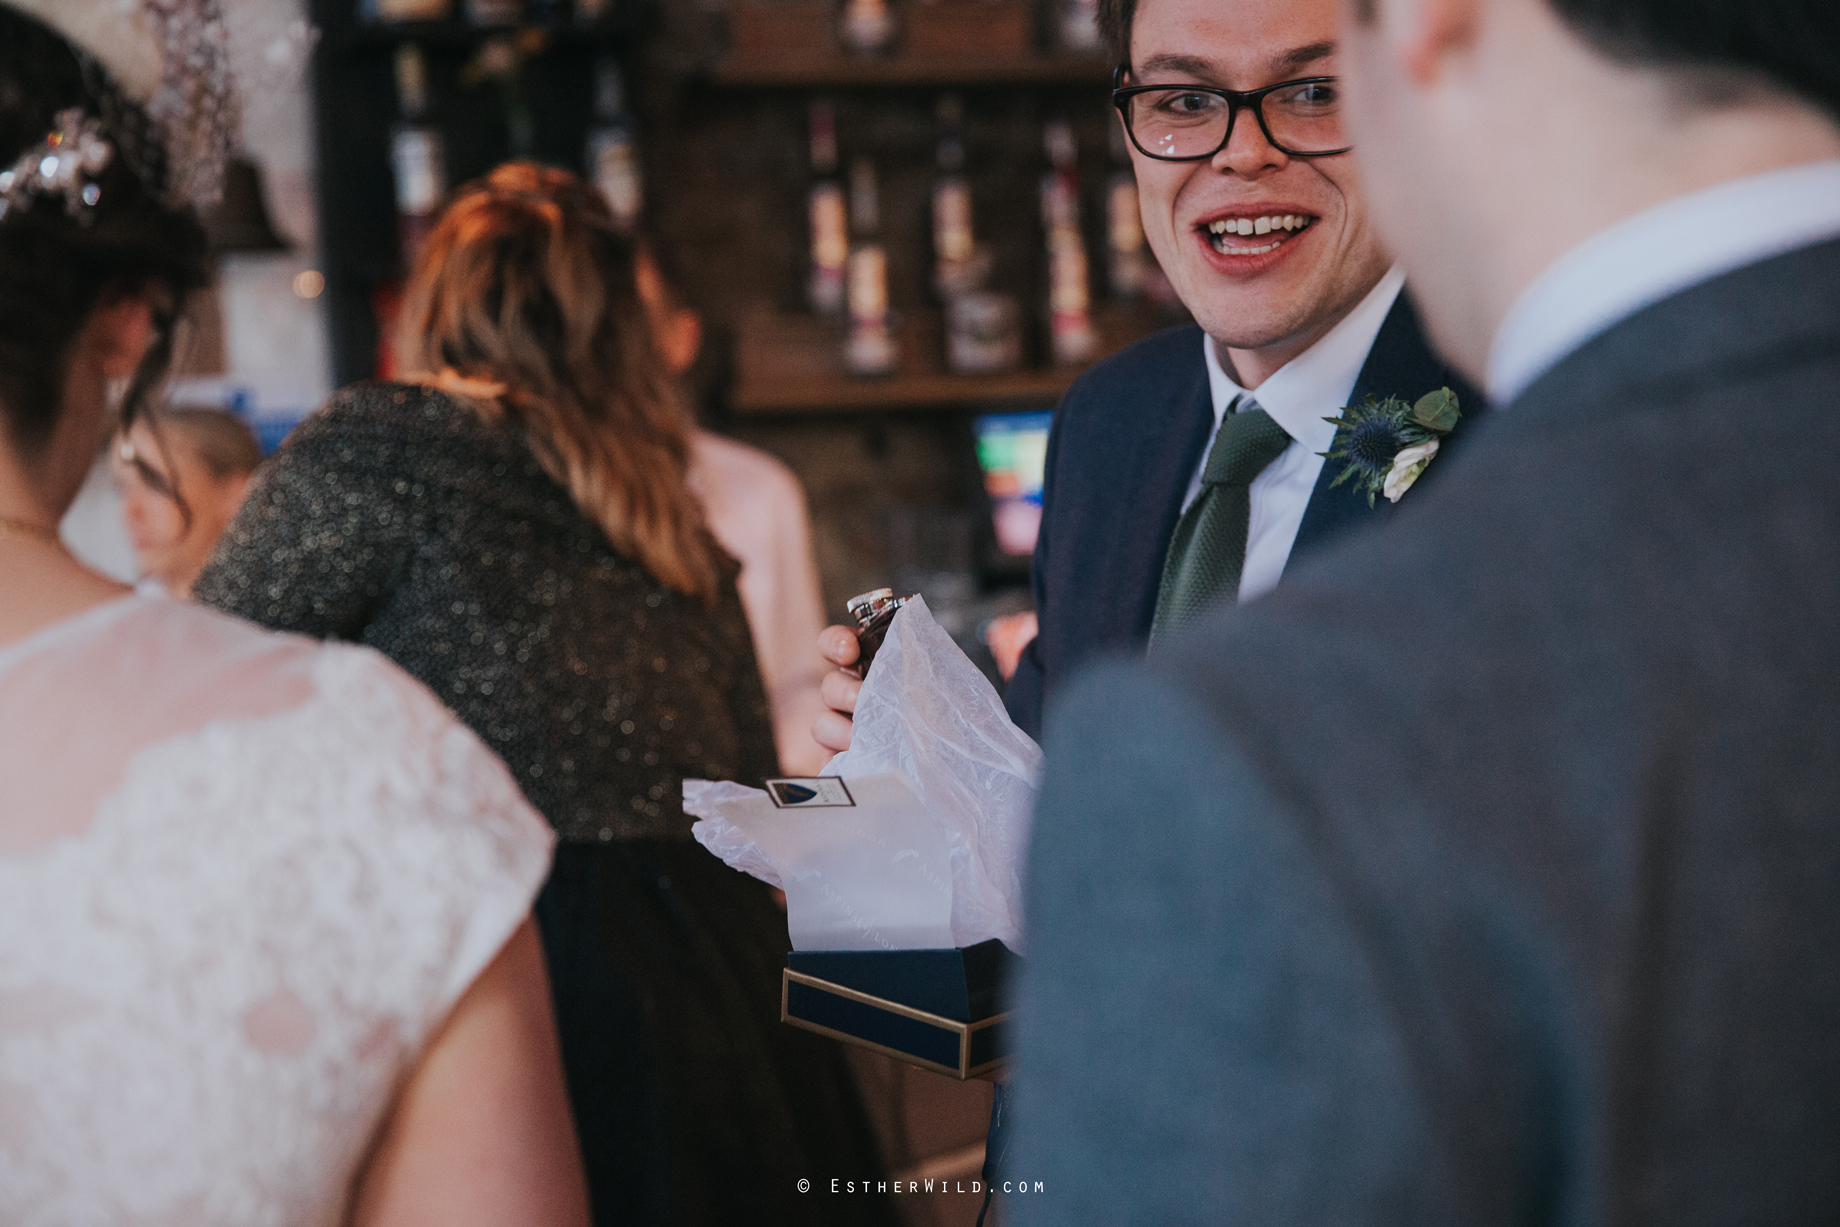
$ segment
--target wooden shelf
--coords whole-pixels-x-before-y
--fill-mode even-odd
[[[612,18],[589,25],[526,23],[517,25],[483,26],[457,21],[367,22],[354,24],[326,39],[337,49],[377,47],[392,47],[405,41],[434,45],[474,45],[494,37],[515,37],[527,30],[540,31],[549,42],[565,44],[598,44],[613,43],[631,37],[630,21]]]
[[[897,375],[882,379],[837,377],[794,379],[749,385],[737,384],[730,405],[738,414],[817,414],[864,411],[889,411],[983,406],[1044,405],[1057,401],[1080,371],[1076,368],[1049,370],[1032,370],[984,376],[943,373]]]
[[[735,87],[811,88],[840,87],[900,87],[993,84],[1058,84],[1105,85],[1110,79],[1110,68],[1100,56],[987,54],[966,51],[952,54],[901,54],[880,58],[823,53],[762,56],[731,55],[715,65],[710,76],[716,84]]]
[[[729,395],[730,409],[741,415],[794,415],[921,410],[1050,406],[1086,367],[1066,366],[981,375],[959,374],[941,369],[941,321],[937,311],[904,312],[895,334],[900,353],[898,371],[882,378],[853,377],[843,370],[844,322],[762,311],[743,317],[736,340],[736,378]],[[1108,305],[1096,309],[1093,319],[1100,339],[1099,356],[1104,356],[1172,322],[1153,313]]]
[[[728,11],[730,50],[709,72],[718,85],[793,88],[1059,84],[1102,85],[1109,79],[1110,65],[1099,54],[1041,50],[1036,43],[1035,9],[1030,0],[931,0],[901,5],[894,52],[877,55],[852,54],[840,41],[840,10],[829,0],[734,0]]]

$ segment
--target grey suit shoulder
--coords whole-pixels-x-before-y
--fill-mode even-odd
[[[1832,1223],[1840,1211],[1840,694],[1840,488],[1827,469],[1840,450],[1840,244],[1824,244],[1726,276],[1647,309],[1580,350],[1487,424],[1434,490],[1402,503],[1383,548],[1333,548],[1299,567],[1271,598],[1210,618],[1145,669],[1113,669],[1075,685],[1054,717],[1028,882],[1031,960],[1021,989],[1020,1135],[1012,1167],[1060,1193],[1013,1205],[1020,1223]]]

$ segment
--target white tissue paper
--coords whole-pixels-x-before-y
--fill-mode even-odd
[[[729,782],[685,780],[684,807],[694,818],[693,836],[726,863],[785,890],[793,945],[800,950],[965,947],[995,937],[1020,953],[1020,876],[1040,769],[1041,749],[1010,721],[995,690],[916,598],[899,610],[858,697],[851,748],[825,766],[824,775],[842,777],[858,804],[853,808],[777,809],[764,791]],[[940,929],[936,909],[945,905],[947,924]],[[947,891],[925,886],[943,877]]]

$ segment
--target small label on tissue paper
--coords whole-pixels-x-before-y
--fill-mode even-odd
[[[764,779],[767,792],[775,806],[782,809],[810,808],[852,807],[856,804],[843,780],[837,777],[787,777]]]
[[[907,784],[895,773],[881,773],[855,779],[846,794],[854,799],[849,806],[796,806],[791,813],[757,790],[743,790],[716,803],[722,815],[760,848],[776,869],[787,897],[789,935],[796,950],[876,950],[949,948],[954,945],[950,919],[952,899],[950,856],[945,835]]]

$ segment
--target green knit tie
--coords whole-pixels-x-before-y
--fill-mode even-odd
[[[1246,553],[1250,513],[1249,487],[1258,474],[1289,447],[1291,437],[1249,396],[1240,396],[1223,419],[1204,469],[1199,492],[1180,519],[1168,549],[1153,620],[1152,643],[1185,627],[1218,598],[1236,595]]]

